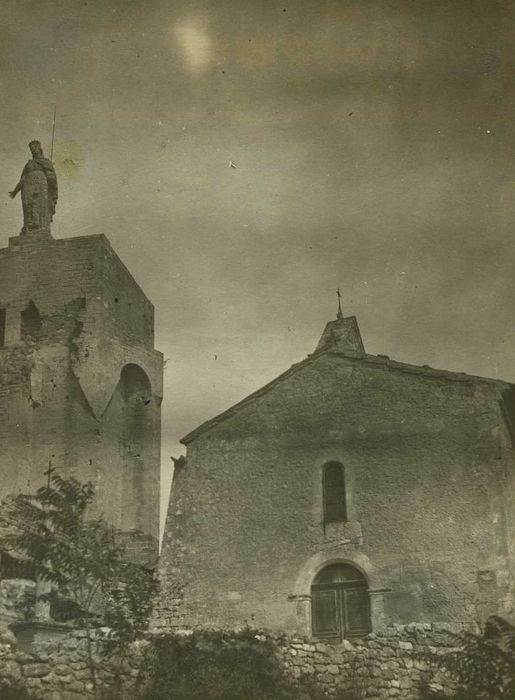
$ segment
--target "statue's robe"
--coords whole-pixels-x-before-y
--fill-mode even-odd
[[[22,172],[21,179],[22,186],[21,191],[24,219],[24,225],[23,229],[25,232],[37,230],[49,230],[57,202],[57,179],[52,162],[48,159],[41,156],[36,156],[26,164]]]

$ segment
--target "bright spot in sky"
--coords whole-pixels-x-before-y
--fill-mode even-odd
[[[190,19],[181,22],[175,26],[173,31],[182,51],[185,62],[190,69],[195,72],[200,72],[206,68],[211,61],[212,53],[212,42],[198,20]]]

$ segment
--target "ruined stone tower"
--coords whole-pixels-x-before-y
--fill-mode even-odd
[[[43,483],[49,463],[64,475],[73,475],[82,481],[91,480],[96,486],[96,509],[120,531],[131,534],[134,557],[147,560],[157,553],[159,526],[160,412],[162,393],[162,354],[154,349],[154,308],[102,234],[55,240],[49,235],[23,234],[10,239],[8,247],[0,250],[0,495],[32,492]]]

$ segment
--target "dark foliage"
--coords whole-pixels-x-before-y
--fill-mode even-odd
[[[515,700],[515,628],[503,619],[493,615],[488,621],[483,636],[467,633],[457,642],[458,650],[444,658],[444,666],[456,683],[456,690],[451,700]],[[449,696],[436,692],[432,692],[427,686],[422,692],[422,700],[448,700]]]
[[[158,579],[154,569],[123,561],[118,564],[117,578],[112,584],[104,589],[105,610],[104,615],[105,623],[114,631],[110,638],[111,646],[116,648],[125,647],[132,642],[143,637],[148,628],[148,623],[151,614],[155,596],[158,589]]]
[[[64,478],[53,472],[47,486],[39,488],[35,494],[20,494],[3,503],[1,512],[2,524],[5,529],[2,539],[3,548],[14,552],[32,567],[37,577],[50,582],[61,595],[75,602],[83,615],[87,618],[97,594],[116,576],[118,562],[122,559],[123,552],[116,544],[112,528],[103,519],[87,519],[87,511],[94,498],[94,489],[91,483],[82,484],[73,478]]]
[[[36,576],[51,583],[54,589],[47,596],[57,620],[75,620],[79,625],[88,627],[101,620],[113,628],[113,639],[120,645],[125,645],[142,636],[146,629],[157,584],[153,570],[126,561],[124,548],[117,543],[115,530],[103,518],[88,518],[88,511],[94,499],[94,489],[91,483],[82,484],[74,478],[64,478],[55,473],[50,473],[48,483],[32,495],[21,494],[4,502],[0,511],[0,523],[4,529],[1,541],[3,548],[15,552],[24,564],[30,566]]]
[[[3,679],[5,680],[0,680],[0,696],[1,700],[34,700],[34,696],[29,691],[21,681],[10,681]]]
[[[37,577],[50,583],[53,589],[43,596],[50,602],[51,609],[58,619],[71,620],[86,630],[87,645],[91,675],[95,697],[100,691],[97,681],[97,671],[93,653],[92,628],[106,622],[111,628],[111,634],[102,647],[107,654],[116,649],[123,666],[123,654],[128,652],[130,642],[142,637],[147,628],[153,598],[157,585],[153,571],[128,562],[124,548],[117,543],[115,530],[101,517],[88,517],[94,498],[94,489],[91,483],[82,484],[73,477],[65,478],[48,470],[48,484],[30,495],[20,494],[5,501],[0,509],[0,547],[3,551],[12,552],[32,569]]]
[[[273,642],[262,638],[254,630],[246,629],[238,632],[214,631],[197,631],[188,636],[163,635],[154,639],[148,656],[147,673],[141,697],[145,700],[319,700],[325,697],[308,681],[293,683],[286,678],[277,659]]]

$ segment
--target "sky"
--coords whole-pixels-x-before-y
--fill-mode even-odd
[[[156,308],[156,346],[166,358],[163,410],[163,512],[168,499],[173,457],[183,452],[179,439],[205,420],[221,412],[312,352],[326,322],[336,316],[336,289],[340,287],[344,314],[357,316],[367,353],[384,353],[397,360],[515,381],[515,251],[513,225],[515,218],[515,48],[515,3],[504,0],[260,0],[1,0],[0,117],[3,164],[0,177],[0,248],[21,228],[21,205],[7,196],[29,155],[28,141],[38,138],[49,156],[54,103],[57,113],[53,158],[59,181],[59,201],[52,232],[55,238],[104,233]]]

